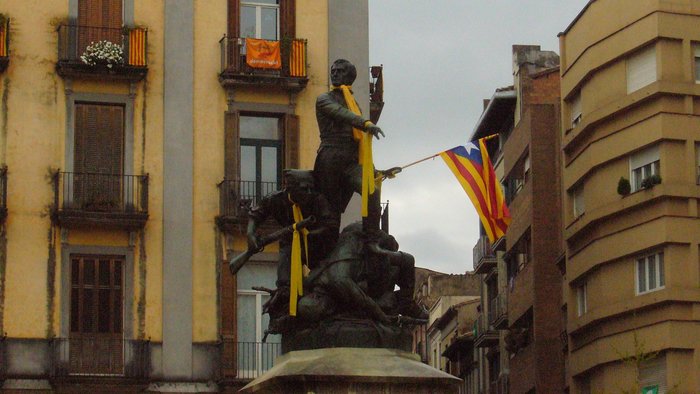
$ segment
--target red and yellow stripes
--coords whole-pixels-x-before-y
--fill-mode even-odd
[[[0,26],[0,57],[4,57],[8,56],[7,39],[7,33],[9,25],[9,20],[6,19],[4,24]]]
[[[504,236],[511,219],[505,202],[503,193],[492,166],[483,140],[479,140],[479,148],[483,165],[473,162],[468,158],[457,153],[459,147],[440,153],[440,155],[456,177],[467,194],[475,207],[489,239],[493,243],[500,237]]]
[[[128,64],[132,66],[146,66],[146,30],[139,28],[135,28],[129,31],[129,51]]]
[[[306,77],[306,44],[305,40],[295,39],[291,42],[290,61],[289,68],[290,72],[290,76],[297,77]]]

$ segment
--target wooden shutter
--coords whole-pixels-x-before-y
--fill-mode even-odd
[[[96,42],[102,40],[107,40],[119,45],[123,44],[121,37],[121,29],[123,22],[123,0],[78,0],[78,55],[82,54],[87,46],[92,42]]]
[[[283,167],[287,168],[299,168],[299,140],[300,136],[299,127],[299,116],[292,114],[287,114],[283,117],[284,145],[284,152],[285,158]]]
[[[292,38],[296,38],[295,31],[295,17],[296,11],[295,0],[280,0],[280,39],[287,37]]]

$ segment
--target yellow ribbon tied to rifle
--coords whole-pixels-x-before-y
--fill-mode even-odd
[[[362,167],[362,202],[361,213],[362,217],[368,217],[368,201],[369,195],[375,193],[375,187],[374,170],[372,152],[372,135],[357,128],[353,128],[353,137],[359,144],[359,151],[358,162]],[[332,89],[341,89],[347,106],[350,111],[357,115],[361,115],[361,112],[348,85],[341,85],[340,87]]]
[[[298,230],[296,225],[304,219],[301,210],[300,206],[292,201],[291,196],[288,195],[289,201],[293,204],[292,209],[294,218],[292,248],[291,253],[290,276],[290,289],[289,316],[296,316],[298,297],[303,296],[303,272],[301,254],[301,238],[303,237],[306,260],[308,264],[308,235],[309,231],[305,228]]]

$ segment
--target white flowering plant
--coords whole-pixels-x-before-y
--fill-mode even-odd
[[[93,42],[87,46],[81,58],[82,62],[88,65],[93,66],[100,64],[104,64],[109,68],[123,63],[123,50],[121,46],[106,40],[101,40],[103,41]]]

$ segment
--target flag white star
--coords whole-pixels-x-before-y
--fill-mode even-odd
[[[473,142],[469,142],[464,146],[466,151],[467,151],[467,154],[470,155],[472,149],[479,150],[479,149]]]

